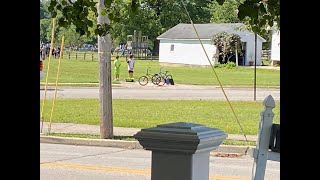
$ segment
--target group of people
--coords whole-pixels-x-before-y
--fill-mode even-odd
[[[130,80],[131,80],[135,79],[133,78],[134,68],[135,61],[132,54],[130,52],[129,57],[128,59],[126,56],[126,61],[128,65],[128,75]],[[118,55],[117,57],[116,55],[116,58],[113,64],[114,64],[114,71],[115,77],[115,81],[119,81],[120,71],[121,62]]]
[[[44,53],[46,57],[49,57],[50,48],[50,44],[42,44],[40,48]],[[60,56],[60,47],[54,48],[53,46],[52,50],[52,54],[51,55],[55,58],[59,58]]]

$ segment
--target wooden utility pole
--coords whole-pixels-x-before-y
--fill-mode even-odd
[[[256,36],[254,36],[255,40],[255,46],[254,51],[255,49],[254,60],[255,58],[254,65],[254,101],[256,101],[256,70],[257,56],[257,33],[253,34]]]
[[[100,111],[100,137],[103,139],[109,139],[113,138],[113,124],[112,101],[112,93],[111,70],[111,39],[110,34],[103,36],[98,36],[98,50],[99,72],[99,89]],[[109,24],[110,22],[108,18],[107,14],[101,16],[101,10],[105,9],[104,0],[98,0],[98,16],[97,20],[98,24]]]

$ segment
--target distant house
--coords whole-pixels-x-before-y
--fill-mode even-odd
[[[160,64],[174,64],[197,65],[201,65],[206,66],[210,65],[198,39],[196,33],[193,28],[191,24],[184,24],[180,23],[159,36],[156,38],[160,41],[159,50],[159,60]],[[216,52],[216,47],[212,44],[211,39],[214,35],[220,32],[234,33],[239,35],[243,44],[243,58],[238,61],[238,65],[249,65],[250,60],[254,61],[254,52],[255,42],[254,33],[247,30],[236,30],[236,28],[244,25],[241,23],[225,23],[215,24],[209,23],[211,24],[195,24],[195,28],[196,28],[200,37],[202,43],[205,49],[210,60],[214,63],[213,55],[214,56]],[[257,34],[257,65],[261,65],[262,47],[262,42],[265,42],[265,40]]]
[[[271,50],[271,65],[280,64],[280,30],[278,30],[274,28],[272,29],[272,33]]]

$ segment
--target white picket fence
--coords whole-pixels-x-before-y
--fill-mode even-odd
[[[251,150],[251,155],[254,159],[254,164],[252,170],[252,180],[264,180],[267,160],[276,161],[280,162],[280,124],[273,124],[273,120],[274,114],[272,110],[275,106],[275,102],[272,96],[270,95],[262,102],[265,108],[260,114],[261,119],[260,120],[258,136],[256,147]]]

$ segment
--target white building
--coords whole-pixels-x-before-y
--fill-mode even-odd
[[[278,30],[274,28],[273,27],[272,33],[271,50],[271,65],[280,64],[280,30]]]
[[[208,61],[205,53],[203,49],[191,24],[184,24],[180,23],[159,36],[156,38],[160,41],[159,50],[159,60],[160,64],[174,64],[197,65],[201,65],[206,66],[210,65]],[[249,65],[250,60],[254,61],[254,57],[255,39],[254,33],[247,30],[236,30],[236,28],[244,25],[241,23],[227,23],[215,24],[209,23],[211,24],[195,24],[195,28],[196,28],[200,37],[201,41],[210,60],[214,63],[213,57],[216,52],[216,47],[212,44],[211,39],[214,35],[220,32],[234,33],[239,35],[241,37],[241,41],[244,42],[244,61],[238,61],[240,65]],[[257,65],[261,65],[262,47],[262,42],[265,42],[265,40],[257,34]]]

